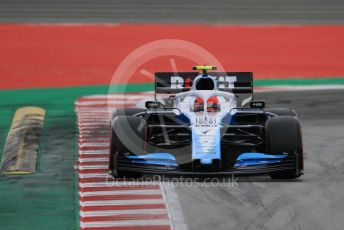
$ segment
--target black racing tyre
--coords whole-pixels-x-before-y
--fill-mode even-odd
[[[145,112],[146,110],[147,109],[139,108],[119,108],[115,110],[114,111],[112,115],[112,121],[115,117],[120,116],[132,116],[138,113]]]
[[[276,154],[287,153],[292,156],[295,156],[295,169],[281,171],[275,172],[270,174],[271,178],[276,179],[294,179],[300,177],[301,175],[303,156],[303,150],[301,129],[301,125],[299,121],[296,117],[288,116],[283,116],[279,117],[272,117],[268,119],[265,125],[265,129],[267,145],[267,149],[270,154]]]
[[[123,172],[118,169],[117,156],[122,155],[128,153],[143,154],[145,146],[146,123],[144,119],[140,117],[120,116],[115,117],[111,123],[111,139],[110,167],[111,172],[114,176],[119,177],[139,177],[143,175],[139,173],[133,173]]]
[[[263,111],[268,112],[278,115],[276,116],[294,116],[296,117],[297,115],[295,111],[291,109],[285,108],[268,108]]]

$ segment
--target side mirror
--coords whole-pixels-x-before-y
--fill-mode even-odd
[[[264,109],[265,107],[265,102],[263,101],[251,101],[250,104],[250,108],[260,109]]]
[[[161,108],[163,107],[161,103],[157,101],[146,101],[145,104],[146,109],[152,109]]]

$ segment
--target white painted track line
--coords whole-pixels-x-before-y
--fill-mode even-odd
[[[170,224],[169,220],[132,220],[128,221],[113,221],[93,222],[87,222],[85,223],[81,222],[80,225],[83,228],[90,227],[114,227],[119,226],[123,227],[136,226],[153,226],[164,225],[168,225]]]
[[[135,209],[133,210],[117,210],[99,211],[90,211],[86,212],[84,211],[80,211],[80,216],[83,217],[87,217],[104,216],[108,216],[126,214],[148,214],[146,213],[155,214],[167,214],[167,210],[165,209],[139,209],[135,210]]]
[[[161,190],[159,189],[146,189],[142,190],[125,190],[105,191],[87,192],[79,192],[79,196],[84,197],[90,196],[94,196],[99,195],[99,196],[108,195],[156,195],[161,194]]]
[[[165,203],[163,199],[144,199],[142,200],[138,199],[135,199],[131,200],[106,200],[92,201],[82,202],[84,201],[79,201],[80,206],[84,206],[82,207],[89,206],[102,206],[121,205],[131,205],[150,204],[163,204]]]
[[[106,162],[108,165],[109,158],[83,158],[79,159],[80,164],[81,163],[86,162]]]

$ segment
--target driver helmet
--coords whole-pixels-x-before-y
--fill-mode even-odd
[[[207,112],[218,112],[219,110],[219,101],[217,97],[215,96],[210,98],[209,98],[207,102]],[[204,110],[204,101],[203,99],[199,97],[200,98],[196,98],[194,105],[194,112],[203,112]]]

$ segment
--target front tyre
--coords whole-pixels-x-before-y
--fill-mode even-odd
[[[134,153],[135,154],[140,154],[144,153],[145,143],[146,123],[144,119],[139,117],[116,116],[111,124],[111,134],[110,157],[110,168],[111,174],[117,177],[126,177],[135,178],[140,177],[143,175],[139,173],[133,173],[120,170],[118,159],[126,154]]]
[[[132,116],[136,114],[141,113],[146,111],[146,109],[140,108],[117,108],[117,110],[116,108],[112,114],[112,117],[111,121],[118,116]]]
[[[288,156],[295,156],[295,168],[291,169],[270,173],[271,178],[276,179],[294,179],[299,177],[302,175],[303,165],[303,150],[301,129],[301,125],[299,121],[296,117],[290,116],[284,116],[280,117],[272,117],[268,119],[265,125],[267,146],[268,152],[271,154],[277,154],[288,153]]]

